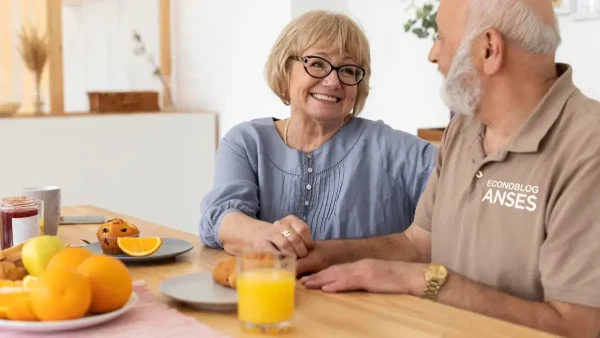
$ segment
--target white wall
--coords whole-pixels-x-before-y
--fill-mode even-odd
[[[399,0],[378,0],[376,5],[370,0],[269,0],[262,1],[236,0],[220,2],[209,2],[190,0],[178,0],[173,2],[177,19],[173,20],[174,28],[176,70],[177,100],[186,108],[202,108],[219,112],[221,136],[234,125],[242,121],[261,116],[287,116],[288,111],[268,89],[262,73],[269,49],[282,28],[293,18],[311,9],[323,9],[345,12],[360,22],[370,40],[372,53],[372,89],[364,111],[364,116],[373,119],[382,119],[395,128],[416,134],[418,128],[445,126],[449,120],[449,112],[440,99],[439,90],[442,82],[436,66],[428,63],[427,56],[432,40],[421,40],[403,31],[403,24],[412,14],[406,10],[407,3]],[[583,92],[596,99],[600,99],[600,61],[600,39],[593,39],[593,32],[600,32],[600,21],[575,22],[573,16],[562,16],[560,21],[564,42],[558,53],[559,61],[568,62],[575,68],[574,80]]]
[[[287,109],[271,91],[265,83],[263,71],[270,48],[285,25],[289,22],[291,15],[291,5],[289,0],[263,0],[259,1],[239,0],[215,1],[179,0],[172,1],[173,25],[173,57],[175,98],[179,109],[200,109],[219,112],[220,136],[237,123],[257,117],[272,116],[285,116]]]
[[[216,115],[200,113],[162,113],[158,114],[131,114],[30,118],[12,118],[0,119],[0,143],[2,147],[2,174],[0,178],[0,197],[17,196],[21,188],[26,186],[57,185],[62,188],[62,205],[93,205],[198,235],[198,223],[200,219],[200,200],[211,188],[214,171],[215,131]]]
[[[600,31],[600,20],[590,21],[574,21],[572,17],[559,17],[560,26],[563,42],[557,53],[557,61],[568,63],[574,68],[574,83],[581,89],[583,93],[597,100],[600,100],[600,38],[595,37]]]
[[[449,120],[449,112],[440,99],[439,90],[442,82],[436,66],[426,60],[432,40],[419,40],[412,34],[404,33],[403,24],[408,18],[412,18],[412,12],[406,12],[407,3],[391,0],[380,1],[376,7],[363,0],[348,0],[347,11],[362,23],[371,44],[372,50],[372,90],[365,109],[365,116],[375,119],[383,119],[394,127],[415,134],[418,128],[445,126]],[[600,101],[600,63],[598,56],[600,52],[600,39],[581,38],[595,32],[600,32],[600,21],[574,21],[574,16],[561,16],[559,20],[564,42],[557,54],[558,61],[570,63],[574,68],[574,80],[583,92]]]
[[[89,110],[88,91],[153,90],[160,91],[162,87],[159,79],[152,75],[154,69],[144,56],[136,56],[133,51],[135,44],[132,37],[134,29],[141,34],[149,54],[153,54],[155,62],[159,63],[158,18],[158,0],[88,0],[63,3],[63,43],[65,108],[66,112],[81,112]]]
[[[399,1],[384,0],[379,2],[379,6],[373,6],[364,1],[356,0],[348,0],[348,10],[354,18],[361,23],[371,44],[372,65],[371,92],[364,110],[364,116],[373,119],[381,119],[395,128],[416,134],[418,128],[445,126],[449,120],[450,114],[440,99],[439,91],[442,81],[436,67],[427,62],[427,56],[432,40],[420,40],[404,32],[403,26],[408,13],[405,12],[406,4]]]
[[[296,17],[308,11],[316,9],[333,11],[342,12],[346,12],[347,0],[330,0],[326,1],[318,0],[291,0],[292,12],[292,17]]]

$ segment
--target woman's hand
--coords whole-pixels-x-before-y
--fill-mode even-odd
[[[307,224],[295,216],[290,215],[273,223],[273,227],[268,227],[262,228],[257,232],[252,244],[255,249],[270,251],[276,251],[296,256],[299,258],[306,257],[309,251],[314,248],[314,242],[312,238],[310,229]]]

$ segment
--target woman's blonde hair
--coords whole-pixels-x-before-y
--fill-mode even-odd
[[[319,46],[329,46],[343,55],[349,56],[366,71],[363,80],[358,84],[357,93],[352,113],[356,117],[362,110],[369,92],[369,82],[371,70],[370,47],[367,39],[362,29],[346,15],[324,11],[310,11],[292,20],[281,33],[270,52],[265,69],[265,74],[268,84],[273,91],[287,106],[290,102],[289,93],[289,83],[291,66],[294,58],[301,57],[303,52],[309,48]]]

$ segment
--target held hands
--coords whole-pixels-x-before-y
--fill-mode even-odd
[[[370,292],[408,294],[419,296],[422,294],[426,284],[423,270],[426,265],[417,263],[409,263],[397,261],[388,261],[369,259],[364,259],[356,262],[332,266],[312,275],[308,276],[302,277],[301,281],[307,289],[320,289],[326,292],[337,292],[362,290]]]
[[[294,216],[290,215],[278,221],[274,222],[272,227],[264,227],[256,234],[253,246],[258,249],[266,251],[280,252],[296,256],[300,258],[307,256],[309,252],[313,249],[315,245],[311,235],[310,229],[306,223]]]

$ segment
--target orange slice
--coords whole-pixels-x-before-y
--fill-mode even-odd
[[[0,280],[0,288],[5,287],[22,287],[24,282],[20,281],[4,280]]]
[[[8,319],[7,314],[8,310],[8,306],[0,306],[0,319]]]
[[[13,303],[9,305],[6,311],[6,315],[7,319],[15,321],[37,321],[37,318],[32,309],[30,295],[27,295],[16,298]]]
[[[38,280],[38,278],[30,275],[26,275],[28,276],[25,276],[22,282],[23,286],[23,288],[27,289],[31,289],[35,284]]]
[[[30,292],[22,287],[10,286],[4,286],[0,288],[0,312],[7,311],[9,307],[13,304],[20,298],[24,296],[29,296]]]
[[[130,256],[139,257],[149,256],[150,255],[158,250],[162,244],[162,239],[159,237],[135,238],[136,237],[119,237],[117,240],[118,246],[124,253]]]

